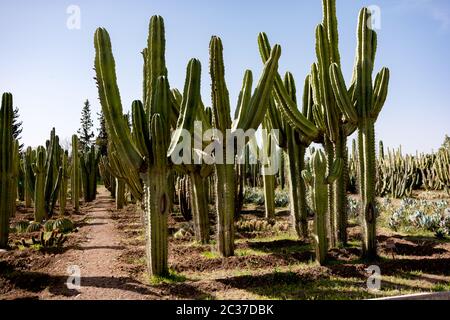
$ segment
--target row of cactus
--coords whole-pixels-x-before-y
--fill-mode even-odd
[[[79,158],[80,162],[82,182],[83,196],[85,202],[91,202],[96,199],[97,189],[97,183],[99,171],[98,165],[100,160],[100,155],[99,151],[94,147],[96,146],[91,146],[91,148],[81,153]]]
[[[377,161],[377,177],[376,190],[378,196],[386,196],[399,199],[407,197],[411,197],[414,190],[449,190],[449,149],[440,149],[437,153],[427,154],[403,155],[401,147],[396,150],[388,150],[386,154],[382,142],[380,142],[379,153]],[[353,167],[350,171],[354,171]]]

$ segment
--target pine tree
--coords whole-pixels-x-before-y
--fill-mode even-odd
[[[98,135],[96,139],[96,144],[99,148],[99,150],[102,156],[107,156],[108,140],[108,136],[106,128],[106,124],[103,112],[101,111],[97,113],[100,126],[98,129]]]
[[[92,141],[95,136],[92,130],[93,126],[93,122],[91,116],[91,112],[89,100],[86,100],[83,107],[80,121],[81,123],[81,127],[78,131],[79,139],[80,150],[84,151],[89,148],[93,145],[93,141]]]
[[[447,135],[446,134],[444,142],[442,146],[442,148],[450,150],[450,137]]]
[[[21,134],[23,129],[22,126],[23,122],[18,120],[20,116],[19,113],[19,109],[17,108],[14,109],[13,120],[13,126],[12,130],[14,139],[18,140],[20,143],[21,138]],[[19,152],[22,153],[24,145],[25,144],[19,143]]]

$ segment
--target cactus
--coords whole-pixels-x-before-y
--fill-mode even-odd
[[[373,260],[377,257],[376,240],[376,220],[377,212],[375,200],[376,161],[375,148],[375,123],[384,105],[387,96],[389,79],[389,70],[385,67],[377,74],[374,86],[372,76],[377,43],[377,34],[370,28],[371,14],[367,8],[363,8],[359,15],[357,52],[352,83],[350,93],[345,84],[342,73],[338,64],[334,62],[330,68],[332,87],[336,97],[338,107],[350,123],[355,123],[358,128],[359,176],[360,192],[362,201],[361,212],[363,232],[363,256],[369,260]]]
[[[100,99],[107,126],[108,134],[117,153],[121,169],[134,196],[143,203],[144,211],[144,221],[146,225],[147,257],[148,273],[153,276],[159,276],[168,274],[168,240],[167,219],[170,206],[167,184],[169,169],[166,155],[170,137],[169,130],[173,101],[168,82],[164,56],[165,50],[164,23],[162,18],[158,16],[153,16],[150,22],[148,46],[144,51],[144,104],[138,100],[133,103],[133,133],[130,132],[128,125],[123,117],[123,112],[115,72],[115,64],[109,36],[105,29],[99,28],[95,34],[95,47],[96,51],[95,64]]]
[[[308,227],[306,197],[306,191],[304,182],[301,177],[301,173],[305,168],[305,159],[306,148],[310,145],[311,141],[301,137],[301,133],[293,128],[277,110],[277,107],[273,101],[270,105],[268,114],[271,128],[279,130],[279,138],[278,145],[286,152],[289,171],[288,177],[289,185],[290,209],[294,227],[298,237],[306,239],[308,236]],[[307,76],[304,85],[302,115],[309,121],[313,121],[312,116],[312,108],[313,104],[312,97],[312,88],[310,84],[310,76]],[[296,89],[294,77],[291,73],[287,72],[284,79],[284,86],[289,97],[291,98],[293,105],[297,105]]]
[[[62,171],[61,177],[61,181],[59,193],[59,215],[64,216],[66,208],[67,199],[67,195],[68,181],[71,175],[70,174],[69,166],[68,161],[68,155],[67,151],[63,152],[62,159],[62,163],[61,167]]]
[[[263,133],[263,144],[262,151],[268,163],[262,166],[263,172],[263,184],[265,204],[265,218],[270,221],[275,218],[275,174],[269,174],[266,170],[269,165],[274,165],[270,163],[271,155],[273,158],[272,151],[272,140],[271,135],[268,131],[271,127],[269,123],[269,118],[266,114],[266,118],[263,122],[263,129],[265,130]]]
[[[40,146],[37,149],[36,161],[33,165],[33,171],[35,176],[34,210],[35,221],[41,223],[48,218],[45,205],[45,196],[44,192],[45,188],[45,171],[46,155],[46,151],[44,147]]]
[[[356,126],[350,117],[355,114],[347,114],[341,111],[337,106],[338,100],[343,98],[333,92],[330,74],[330,67],[333,63],[334,68],[340,68],[340,57],[338,41],[338,33],[336,11],[336,0],[323,0],[323,21],[316,29],[316,49],[317,63],[313,64],[311,71],[311,76],[313,91],[313,98],[316,110],[315,114],[323,119],[324,125],[322,128],[325,136],[324,141],[324,146],[330,166],[334,158],[339,158],[343,159],[344,163],[343,175],[338,178],[335,183],[329,186],[329,222],[330,226],[329,230],[330,246],[334,247],[338,244],[346,244],[347,240],[347,204],[346,187],[348,173],[347,164],[347,137],[351,135],[356,130]]]
[[[71,165],[71,201],[75,212],[79,212],[80,206],[79,202],[80,194],[80,166],[78,150],[78,136],[73,134],[72,139]]]
[[[25,206],[30,209],[31,203],[34,196],[35,177],[32,169],[32,165],[36,160],[36,152],[31,149],[33,148],[28,147],[23,157],[24,184],[25,194]]]
[[[177,128],[171,142],[168,152],[168,156],[172,157],[176,155],[177,146],[180,142],[180,135],[183,130],[189,131],[191,137],[197,138],[198,134],[193,122],[196,118],[201,121],[203,127],[207,129],[211,129],[211,124],[209,118],[201,100],[200,89],[201,66],[198,60],[193,59],[189,63],[186,78],[185,88],[182,96]],[[213,167],[205,163],[196,157],[197,153],[203,150],[196,150],[195,145],[191,155],[194,159],[193,163],[177,163],[176,168],[183,173],[189,176],[190,182],[190,188],[192,215],[194,222],[194,230],[196,241],[205,244],[209,242],[209,211],[205,187],[205,182],[213,171]],[[199,144],[203,147],[203,143]]]
[[[250,76],[246,76],[244,80],[244,85],[248,93],[245,99],[240,99],[240,104],[238,107],[238,117],[235,121],[232,129],[232,123],[230,115],[230,104],[228,92],[225,80],[225,74],[223,58],[223,46],[220,38],[216,37],[212,37],[210,44],[210,73],[212,81],[212,103],[213,127],[224,133],[228,130],[240,130],[257,129],[264,119],[272,90],[274,79],[277,73],[278,65],[278,61],[282,51],[278,45],[275,46],[267,60],[264,70],[259,83],[252,97],[251,94],[251,88],[252,80]],[[215,169],[216,205],[218,225],[218,251],[225,257],[234,255],[234,225],[235,199],[236,198],[234,164],[223,163],[225,164],[215,164]],[[226,149],[226,142],[218,140],[218,147],[223,155],[227,154]]]
[[[313,238],[315,246],[316,256],[316,262],[322,265],[326,263],[328,247],[327,238],[327,225],[326,220],[327,212],[329,208],[328,203],[329,202],[328,197],[329,197],[328,186],[341,176],[342,173],[343,163],[342,159],[337,158],[330,167],[327,162],[327,158],[322,150],[316,150],[313,154],[310,163],[310,171],[306,170],[302,171],[302,176],[309,186],[310,190],[312,206],[315,215],[314,220],[314,229]]]
[[[100,153],[96,150],[95,146],[91,146],[90,150],[86,151],[80,155],[80,159],[81,175],[82,176],[83,190],[84,202],[91,202],[95,200],[97,191],[98,165],[100,158]]]
[[[50,139],[51,140],[47,141],[47,145],[45,161],[45,178],[44,186],[45,212],[45,218],[51,217],[53,215],[53,211],[56,204],[59,193],[59,190],[62,178],[61,157],[61,148],[59,144],[59,138],[55,132],[55,128],[52,128]]]
[[[11,93],[3,93],[0,113],[0,165],[0,248],[6,248],[8,244],[9,228],[9,221],[12,210],[14,210],[12,198],[16,199],[14,194],[16,189],[11,178],[13,174],[13,156],[14,138],[11,130],[13,118],[13,98]]]

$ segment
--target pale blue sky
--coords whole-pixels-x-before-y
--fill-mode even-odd
[[[167,60],[170,81],[173,87],[182,88],[187,61],[193,57],[200,58],[203,67],[202,90],[205,103],[210,101],[210,81],[208,71],[208,46],[211,35],[218,35],[223,39],[228,87],[234,106],[245,68],[252,69],[257,77],[262,69],[256,41],[258,32],[266,31],[272,43],[280,43],[283,49],[280,65],[280,72],[288,70],[294,73],[299,87],[315,59],[314,46],[314,28],[321,20],[321,0],[246,0],[201,0],[191,1],[159,0],[136,1],[74,0],[70,1],[40,0],[0,1],[0,92],[12,91],[24,123],[23,140],[25,144],[35,146],[44,143],[54,125],[62,140],[69,138],[78,129],[81,108],[85,99],[90,99],[94,113],[100,109],[94,80],[93,61],[94,57],[93,36],[95,29],[100,26],[106,27],[111,36],[118,70],[118,79],[124,107],[128,109],[133,99],[141,99],[142,85],[142,61],[140,53],[146,42],[149,18],[155,14],[163,15],[166,24]],[[401,144],[406,152],[430,151],[439,147],[445,135],[450,133],[450,2],[446,0],[386,0],[358,1],[337,0],[341,51],[346,78],[350,78],[356,42],[355,34],[358,11],[362,6],[377,5],[382,9],[377,67],[389,66],[392,76],[389,98],[377,124],[377,138],[383,139],[387,147],[395,147]],[[81,30],[69,30],[66,26],[68,5],[79,5],[81,12]]]

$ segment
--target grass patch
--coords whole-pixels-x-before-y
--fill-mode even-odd
[[[150,285],[151,285],[172,284],[185,282],[188,279],[184,276],[179,274],[172,270],[169,270],[169,274],[165,276],[153,276],[149,277],[149,281]]]
[[[206,252],[202,252],[201,255],[202,256],[207,259],[215,259],[220,258],[220,257],[219,253],[212,251],[204,251]]]

